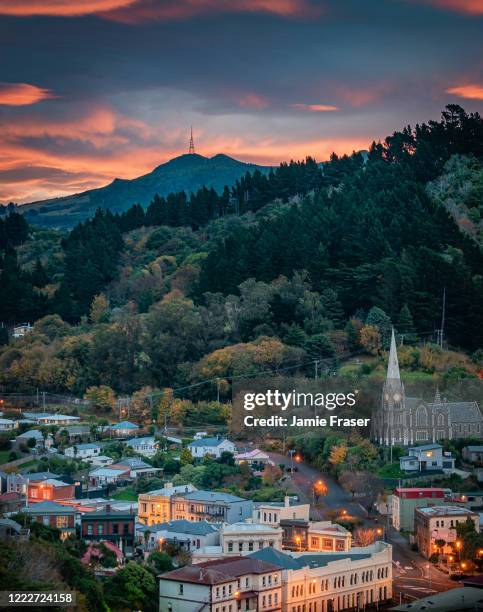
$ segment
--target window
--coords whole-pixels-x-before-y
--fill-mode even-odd
[[[182,595],[183,595],[184,591],[184,586],[183,584],[179,584],[179,594]]]
[[[93,526],[92,524],[88,524],[87,527],[87,534],[89,535],[93,535]]]
[[[117,535],[119,532],[119,526],[116,522],[114,525],[113,523],[113,534]]]
[[[49,526],[50,522],[49,516],[46,515],[42,517],[43,519],[43,523],[45,526]]]
[[[100,524],[98,526],[98,535],[103,535],[104,531],[104,525]]]
[[[228,552],[233,552],[233,543],[234,542],[230,541],[228,543]]]
[[[253,541],[249,541],[248,545],[248,549],[249,551],[253,551],[254,549],[254,545]]]
[[[238,544],[238,548],[239,552],[242,552],[243,550],[243,542],[239,542]]]

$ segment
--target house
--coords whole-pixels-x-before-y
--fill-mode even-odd
[[[154,524],[149,527],[143,527],[143,531],[148,529],[149,533],[148,549],[152,550],[161,546],[166,543],[178,546],[190,552],[201,549],[208,546],[218,546],[220,537],[219,535],[220,525],[204,521],[194,522],[183,520],[177,520]]]
[[[310,504],[301,504],[289,496],[285,496],[283,502],[254,502],[253,519],[256,522],[272,526],[278,526],[282,520],[299,520],[308,521],[310,512]]]
[[[5,513],[13,513],[21,511],[25,506],[25,496],[20,493],[12,491],[13,492],[7,492],[0,495],[0,512]]]
[[[14,326],[13,330],[12,335],[15,338],[21,338],[32,331],[34,327],[29,324],[31,323],[23,323],[18,325]]]
[[[444,452],[442,446],[438,444],[428,444],[423,446],[412,447],[408,449],[408,454],[400,458],[400,468],[404,471],[423,471],[442,470],[448,472],[453,472],[455,461],[450,452]]]
[[[65,425],[71,425],[72,423],[80,420],[80,417],[71,415],[57,414],[41,413],[35,417],[37,422],[37,423],[47,425],[58,425],[56,426]]]
[[[138,498],[138,517],[140,522],[149,526],[158,523],[164,523],[173,519],[174,517],[172,510],[171,498],[175,495],[192,492],[198,490],[191,484],[186,485],[174,486],[170,483],[166,483],[164,488],[151,491],[147,493],[140,494]]]
[[[38,482],[52,478],[60,480],[61,476],[48,471],[43,472],[21,473],[16,473],[14,472],[7,474],[7,479],[6,488],[7,492],[15,492],[23,495],[27,495],[27,488],[29,481]]]
[[[217,459],[220,458],[223,452],[229,452],[235,454],[236,448],[234,444],[229,440],[216,437],[211,438],[204,438],[197,440],[193,440],[187,447],[194,458],[203,459],[206,455]]]
[[[153,476],[162,471],[162,468],[156,468],[136,457],[124,458],[118,460],[110,466],[113,469],[125,469],[129,470],[129,478],[137,478],[143,476]]]
[[[25,541],[29,539],[30,531],[28,528],[24,528],[17,522],[9,518],[0,518],[0,541],[3,540],[13,539],[16,540]]]
[[[350,550],[352,542],[352,537],[350,532],[340,525],[327,521],[312,522],[298,519],[287,519],[280,522],[283,534],[283,545],[284,549],[291,550],[298,552],[306,551],[319,552],[332,552],[341,553]]]
[[[99,510],[83,514],[81,518],[81,538],[88,542],[96,542],[107,541],[112,543],[118,547],[124,554],[132,554],[134,544],[135,530],[135,515],[134,511],[126,510],[116,510],[109,503],[105,507]]]
[[[127,446],[131,447],[135,452],[144,456],[151,457],[155,455],[158,449],[158,443],[153,436],[149,436],[145,437],[133,438],[126,442]]]
[[[117,484],[129,478],[130,473],[130,469],[125,467],[117,469],[113,468],[112,466],[97,468],[89,473],[89,481],[91,485],[96,488],[102,486],[112,484]]]
[[[29,503],[39,502],[45,500],[51,501],[68,500],[75,498],[75,486],[54,478],[49,478],[44,480],[34,481],[29,480],[27,487],[27,498]]]
[[[236,454],[234,458],[236,464],[246,463],[251,466],[261,469],[267,464],[271,462],[268,454],[264,452],[259,449],[254,449],[254,450],[247,452]]]
[[[82,460],[91,458],[96,456],[100,454],[101,450],[101,446],[97,444],[93,443],[80,443],[66,448],[64,451],[65,456]]]
[[[108,429],[114,437],[123,438],[128,437],[133,435],[139,430],[139,426],[131,422],[127,421],[123,421],[113,425],[109,425]]]
[[[457,533],[455,527],[460,523],[464,523],[469,519],[474,522],[476,531],[479,532],[479,514],[468,509],[456,506],[435,506],[424,508],[416,508],[415,513],[415,537],[419,552],[424,557],[428,559],[435,553],[446,555],[450,555],[454,553],[453,545],[457,540]]]
[[[223,493],[212,491],[193,491],[191,492],[174,495],[171,500],[172,506],[172,515],[174,519],[185,519],[195,521],[207,520],[209,522],[222,522],[233,523],[241,521],[252,516],[253,508],[253,502],[227,493]]]
[[[208,437],[208,432],[204,431],[200,431],[202,432],[196,432],[194,436],[194,440],[200,440],[200,439]]]
[[[10,419],[2,418],[0,418],[0,432],[3,431],[9,431],[13,430],[17,428],[17,422]]]
[[[88,461],[92,466],[99,466],[99,467],[111,465],[114,461],[114,459],[108,456],[104,455],[96,455],[94,456],[89,458]]]
[[[483,463],[483,445],[471,445],[469,446],[465,446],[462,450],[462,456],[464,460],[470,463],[481,464]]]
[[[69,441],[76,440],[80,441],[91,435],[90,427],[87,425],[73,425],[65,427],[62,431],[67,431],[68,437],[69,437]]]
[[[451,492],[449,489],[437,488],[411,488],[397,487],[392,496],[392,523],[395,529],[399,531],[408,531],[412,532],[414,529],[414,512],[416,508],[442,505],[450,503],[451,499]]]
[[[159,581],[159,612],[198,612],[202,610],[206,612],[226,612],[240,610],[266,610],[282,612],[281,585],[281,570],[279,566],[258,559],[247,557],[233,557],[233,558],[190,565],[162,574]]]
[[[463,506],[472,510],[477,510],[481,512],[483,508],[483,491],[474,491],[472,492],[466,492],[458,495],[458,494],[453,497],[455,504],[459,506]]]
[[[34,439],[36,443],[36,447],[44,447],[44,438],[43,434],[40,430],[36,429],[31,429],[21,434],[16,437],[16,444],[27,444],[28,440]]]
[[[75,508],[57,503],[52,501],[42,501],[24,509],[23,513],[31,517],[36,521],[50,527],[59,529],[61,533],[61,539],[65,539],[71,535],[75,535],[75,520],[77,512]]]
[[[301,554],[280,552],[273,548],[264,548],[249,555],[249,558],[261,560],[281,569],[282,610],[289,612],[302,611],[332,612],[343,610],[379,609],[380,605],[389,601],[392,597],[392,546],[378,540],[374,545],[362,548],[354,548],[347,552],[336,554],[305,553]]]

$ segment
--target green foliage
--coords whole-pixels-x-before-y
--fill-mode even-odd
[[[173,565],[171,557],[165,552],[160,551],[156,551],[151,553],[148,557],[148,563],[153,566],[156,573],[162,573],[173,570]]]
[[[143,610],[143,612],[155,612],[157,609],[157,598],[155,577],[151,571],[133,562],[129,562],[127,565],[118,571],[111,577],[107,578],[104,584],[104,589],[106,600],[109,605],[117,610]]]

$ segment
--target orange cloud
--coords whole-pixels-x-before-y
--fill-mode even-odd
[[[467,84],[469,85],[460,86],[447,89],[446,92],[447,93],[454,95],[458,97],[468,99],[483,100],[483,86],[475,84]]]
[[[36,86],[24,83],[0,83],[0,105],[19,106],[31,105],[46,99],[54,97],[50,91]]]
[[[298,103],[296,104],[292,104],[291,107],[297,110],[313,112],[326,112],[337,111],[341,110],[337,106],[321,104],[304,104]]]
[[[126,7],[138,0],[51,0],[47,1],[41,0],[0,0],[0,14],[25,17],[35,15],[54,16],[73,17],[113,10]]]
[[[161,3],[157,0],[142,0],[131,6],[103,13],[103,17],[110,19],[127,23],[137,23],[152,20],[167,20],[184,19],[204,14],[217,13],[270,13],[285,17],[293,17],[320,12],[320,8],[315,9],[310,4],[309,0],[165,0]]]
[[[269,105],[269,101],[261,95],[253,93],[248,93],[240,96],[237,101],[240,108],[245,108],[259,110],[266,109]]]
[[[471,15],[483,15],[483,0],[418,0],[423,2],[443,9]]]

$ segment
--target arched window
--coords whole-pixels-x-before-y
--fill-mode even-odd
[[[427,426],[428,422],[428,417],[426,408],[423,406],[419,406],[416,412],[416,425],[419,426]]]
[[[442,426],[445,424],[445,420],[444,415],[443,413],[439,413],[438,416],[437,420],[437,424],[438,426]]]

